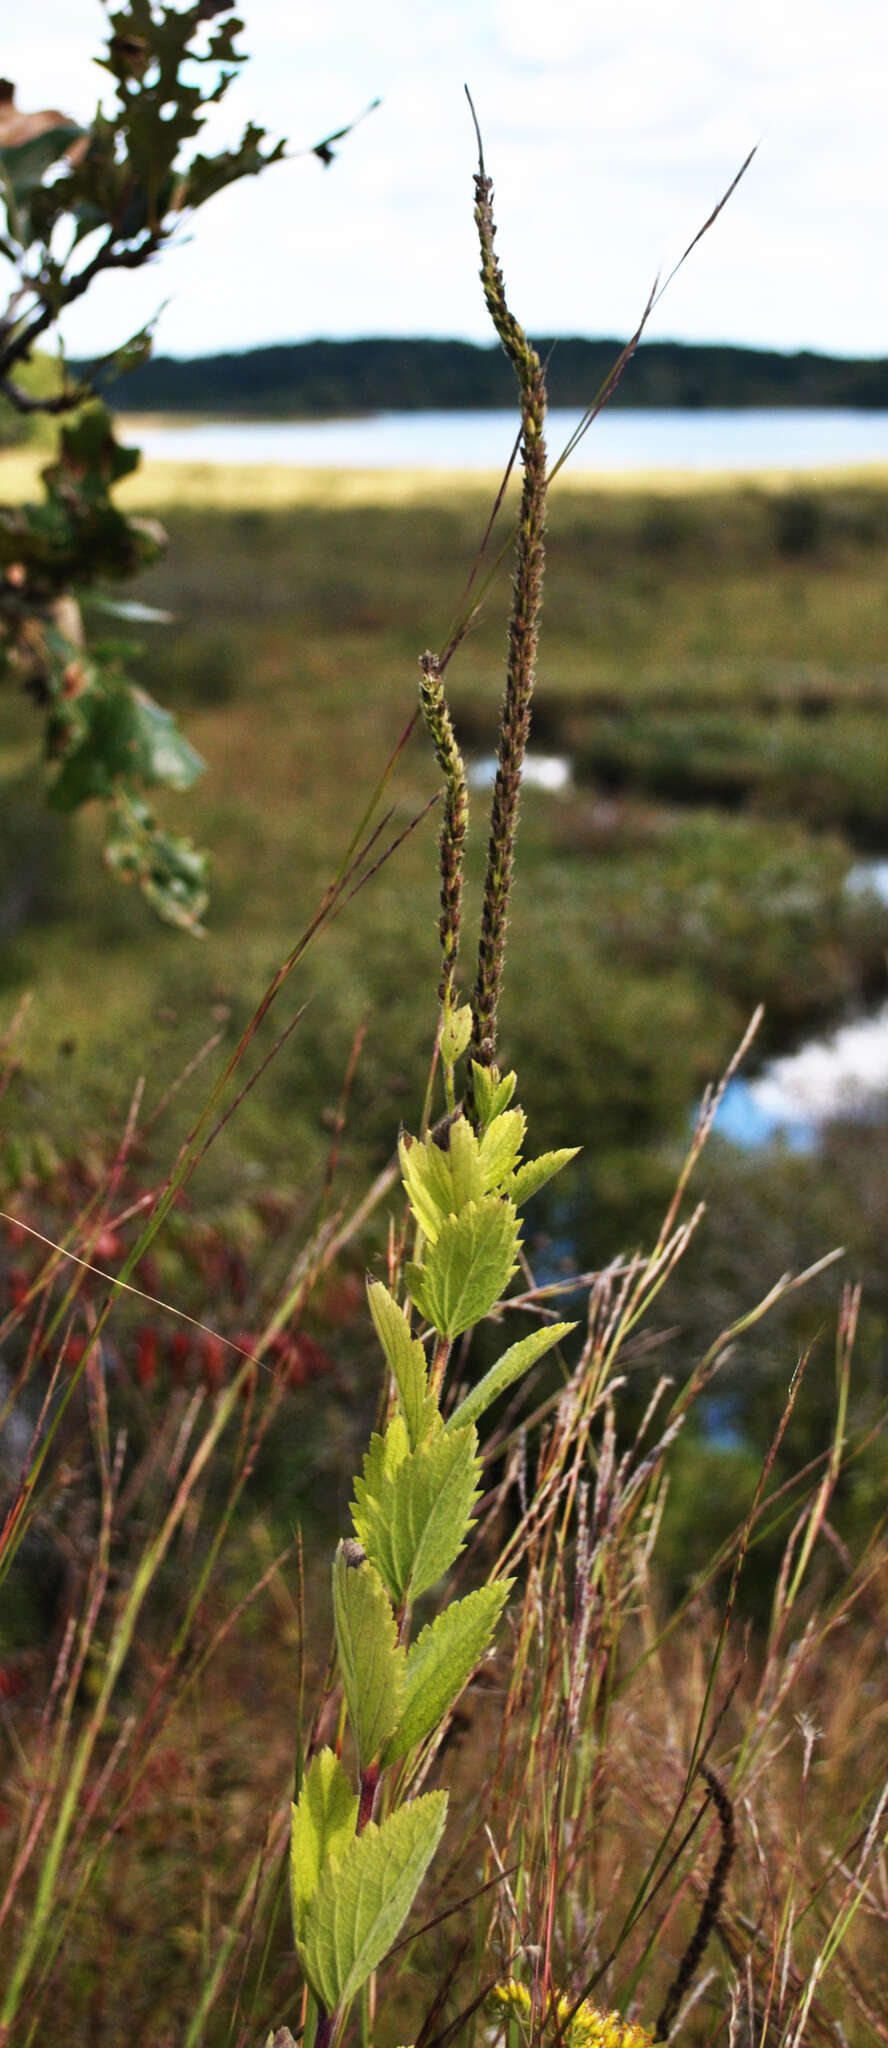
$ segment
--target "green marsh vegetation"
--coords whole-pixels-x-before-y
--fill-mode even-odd
[[[514,1145],[478,1189],[479,1143],[518,1132],[483,1063],[459,1138],[401,1155],[415,1220],[406,1217],[391,1157],[397,1123],[421,1130],[440,949],[433,854],[440,773],[414,738],[391,772],[392,816],[366,867],[407,834],[350,906],[341,884],[267,1026],[254,1003],[342,862],[343,827],[412,718],[415,653],[448,624],[489,506],[480,492],[436,489],[423,501],[357,504],[338,486],[300,506],[163,507],[176,546],[143,591],[190,622],[153,640],[146,660],[215,770],[189,797],[189,826],[218,847],[214,924],[199,948],[147,927],[139,900],[102,892],[88,817],[45,833],[39,900],[10,921],[8,1013],[30,980],[39,991],[5,1046],[8,1230],[4,1340],[15,1374],[4,1414],[24,1472],[3,1540],[18,1634],[3,1667],[10,1758],[1,1817],[10,1878],[1,1903],[15,1958],[3,1990],[6,2037],[259,2044],[273,2025],[313,2029],[287,1919],[289,1796],[309,1759],[343,1748],[314,1805],[307,1786],[293,1908],[322,2041],[355,1991],[354,2034],[384,2044],[499,2038],[632,2045],[652,2029],[688,2042],[864,2043],[888,2036],[883,1984],[884,1561],[878,1437],[883,1300],[867,1308],[825,1268],[801,1289],[778,1275],[818,1259],[853,1221],[864,1266],[880,1229],[875,1133],[836,1130],[826,1156],[753,1165],[714,1155],[723,1222],[691,1234],[702,1129],[672,1201],[693,1104],[764,996],[771,1046],[879,991],[885,915],[846,891],[862,782],[881,728],[864,720],[830,817],[809,815],[786,768],[750,742],[744,791],[658,783],[704,725],[723,774],[738,762],[719,721],[733,713],[809,733],[871,709],[879,686],[884,536],[879,490],[857,484],[816,492],[815,544],[786,546],[787,492],[552,494],[537,743],[571,752],[576,780],[557,803],[525,790],[502,1029],[536,1150],[583,1143],[585,1155],[533,1198],[510,1306]],[[404,1671],[390,1634],[416,1582],[465,1534],[467,1464],[420,1567],[407,1559],[424,1500],[398,1525],[400,1466],[467,1436],[458,1411],[435,1421],[444,1359],[487,1430],[478,1517],[445,1587],[426,1585],[417,1625],[473,1599],[486,1621],[513,1580],[494,1655],[458,1703],[425,1653]],[[446,679],[463,750],[489,750],[502,689],[502,630],[492,602]],[[581,1327],[485,1414],[471,1391],[512,1340],[549,1338],[562,1314]],[[380,1751],[399,1841],[388,1864],[341,1841],[371,1810]],[[348,1530],[350,1483],[375,1415],[390,1431],[364,1471],[354,1531],[372,1563],[342,1552],[330,1594],[330,1529]],[[417,1877],[448,1790],[448,1829],[423,1887],[412,1942],[385,1960],[410,1890],[397,1859]],[[293,1019],[276,1058],[207,1150],[225,1096],[203,1076],[221,1057],[235,1087]],[[334,1839],[380,1910],[339,1978],[358,1921],[323,1852]],[[470,836],[463,921],[467,997],[486,850]],[[500,1248],[461,1269],[452,1241],[486,1202]],[[576,1258],[594,1273],[590,1293],[550,1294],[538,1276]],[[333,1606],[351,1734],[325,1662]],[[4,709],[6,764],[23,776],[25,731]],[[108,1141],[109,1113],[143,1068],[123,1137]],[[706,1405],[733,1372],[729,1444]],[[457,1692],[484,1644],[468,1634],[449,1664]],[[399,1414],[380,1404],[378,1335],[398,1386]],[[168,1082],[210,1036],[222,1038],[166,1104]],[[491,1059],[490,1004],[475,995],[476,1051]],[[414,1331],[437,1330],[424,1387]],[[403,1265],[421,1321],[399,1322]],[[22,788],[10,872],[29,818],[32,792]],[[143,1292],[113,1303],[98,1269]],[[467,1326],[489,1306],[496,1314],[466,1349]],[[850,1355],[862,1337],[862,1398]]]
[[[566,474],[551,492],[546,620],[534,712],[533,747],[570,757],[574,780],[558,794],[527,788],[509,942],[522,993],[508,1026],[531,1128],[568,1143],[568,1103],[585,1150],[570,1182],[578,1262],[605,1260],[655,1228],[683,1150],[694,1102],[737,1044],[758,1001],[766,1011],[748,1066],[879,1001],[885,984],[885,908],[845,885],[855,863],[876,853],[888,743],[883,710],[888,497],[876,482],[810,486],[821,538],[801,556],[780,548],[789,486],[576,489]],[[6,1104],[7,1131],[26,1148],[36,1127],[71,1149],[114,1116],[137,1071],[155,1072],[154,1101],[212,1034],[233,1048],[258,987],[290,945],[296,906],[319,899],[341,855],[344,804],[395,746],[413,711],[411,675],[417,645],[445,631],[490,505],[482,482],[318,479],[283,506],[261,507],[287,478],[150,472],[129,495],[159,513],[170,533],[169,557],[141,580],[140,595],[176,616],[175,628],[139,628],[148,689],[170,704],[210,770],[187,796],[187,827],[214,852],[212,919],[200,945],[172,948],[135,898],[109,888],[95,862],[96,825],[47,819],[32,766],[28,706],[7,699],[1,711],[9,792],[5,857],[10,918],[4,952],[7,1006],[36,989]],[[425,992],[435,971],[432,813],[373,882],[371,946],[357,910],[331,927],[291,1005],[310,999],[290,1042],[201,1169],[206,1213],[261,1242],[253,1194],[316,1199],[354,1032],[365,1026],[336,1183],[353,1198],[390,1156],[392,1132],[423,1085],[427,1030]],[[739,1312],[768,1251],[780,1189],[781,1269],[843,1242],[866,1280],[874,1386],[880,1382],[884,1322],[879,1144],[848,1124],[827,1141],[838,1171],[783,1151],[747,1158],[711,1145],[701,1171],[719,1179],[697,1260],[729,1275],[710,1313]],[[453,716],[468,759],[489,754],[503,673],[494,593],[452,672]],[[403,825],[436,790],[436,771],[415,734],[389,784]],[[833,1274],[801,1305],[782,1360],[816,1331],[839,1283]],[[469,833],[467,897],[477,904],[484,835]],[[538,1234],[564,1238],[563,1202],[539,1202]],[[744,1194],[744,1231],[735,1233],[723,1188],[735,1170]],[[190,1280],[170,1249],[166,1281],[174,1293]],[[201,1074],[183,1092],[197,1106]]]

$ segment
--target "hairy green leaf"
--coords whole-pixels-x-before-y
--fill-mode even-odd
[[[515,1268],[520,1235],[514,1204],[490,1194],[479,1201],[470,1201],[459,1215],[447,1217],[441,1222],[436,1242],[428,1244],[421,1267],[414,1263],[407,1266],[406,1279],[411,1296],[423,1316],[443,1335],[453,1339],[482,1319],[501,1297]]]
[[[459,1429],[477,1420],[499,1395],[526,1373],[545,1353],[578,1326],[573,1322],[563,1322],[542,1327],[510,1347],[469,1393],[447,1421],[446,1430]]]
[[[386,1766],[404,1756],[439,1724],[470,1677],[489,1644],[513,1581],[508,1580],[484,1587],[447,1607],[434,1621],[423,1629],[408,1654],[404,1707],[401,1720],[384,1754]]]
[[[319,2003],[331,2014],[346,2008],[388,1952],[397,1937],[440,1840],[446,1819],[447,1794],[438,1790],[422,1796],[389,1816],[379,1827],[372,1822],[350,1844],[340,1859],[326,1866],[321,1884],[308,1910],[299,1951],[306,1977]]]
[[[356,1481],[353,1517],[356,1533],[396,1605],[415,1599],[439,1579],[462,1550],[472,1508],[477,1496],[477,1437],[473,1428],[438,1435],[405,1457],[394,1471],[373,1470],[374,1491],[368,1482],[366,1460],[363,1479]]]
[[[411,1450],[427,1434],[430,1418],[437,1410],[434,1401],[429,1408],[426,1358],[422,1344],[413,1336],[406,1315],[383,1284],[377,1281],[369,1281],[367,1291],[373,1322],[396,1385],[401,1413],[405,1424]]]
[[[370,1561],[353,1562],[346,1544],[338,1544],[333,1570],[333,1594],[336,1640],[347,1705],[361,1772],[377,1757],[399,1722],[404,1699],[406,1652],[398,1645],[396,1621],[382,1580]]]
[[[327,1857],[341,1855],[354,1835],[359,1803],[340,1762],[332,1750],[325,1748],[317,1752],[307,1770],[298,1801],[292,1808],[290,1857],[289,1861],[291,1906],[294,1937],[299,1939],[303,1930],[307,1909],[316,1892],[322,1867]]]

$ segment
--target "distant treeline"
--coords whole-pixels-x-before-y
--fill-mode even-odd
[[[508,408],[514,403],[514,376],[502,350],[453,340],[379,338],[353,341],[322,340],[186,359],[159,356],[108,386],[110,402],[124,410],[314,418],[391,411]],[[888,360],[843,360],[804,351],[793,355],[735,347],[654,342],[643,346],[626,371],[611,403],[635,408],[833,407],[888,408]],[[613,339],[543,338],[538,345],[548,362],[551,404],[578,408],[590,402],[619,354],[621,344]]]

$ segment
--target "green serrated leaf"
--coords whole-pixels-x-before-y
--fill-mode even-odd
[[[472,1508],[477,1497],[478,1464],[476,1432],[470,1428],[458,1432],[441,1433],[405,1457],[394,1471],[377,1475],[372,1493],[365,1482],[356,1481],[353,1517],[357,1537],[380,1575],[395,1606],[417,1598],[443,1575],[463,1548]]]
[[[467,1003],[450,1009],[446,1014],[442,1028],[440,1046],[442,1061],[446,1067],[452,1068],[466,1051],[471,1037],[473,1019],[471,1006]]]
[[[506,1191],[517,1207],[521,1206],[549,1180],[576,1156],[580,1148],[572,1147],[546,1153],[521,1165],[506,1183]]]
[[[426,1246],[422,1265],[410,1264],[405,1271],[408,1289],[421,1314],[443,1335],[453,1339],[482,1319],[501,1297],[516,1266],[516,1255],[520,1240],[514,1204],[490,1194],[479,1201],[470,1201],[459,1215],[446,1217],[440,1224],[437,1241]]]
[[[473,1060],[472,1064],[473,1084],[473,1102],[477,1122],[482,1132],[486,1130],[493,1119],[509,1105],[517,1083],[517,1076],[513,1071],[501,1078],[496,1067],[486,1068]]]
[[[398,1644],[396,1622],[381,1577],[370,1562],[353,1563],[344,1544],[338,1544],[333,1570],[333,1597],[336,1640],[347,1705],[361,1772],[377,1757],[398,1724],[404,1699],[406,1652]]]
[[[377,1281],[369,1281],[367,1291],[373,1322],[396,1385],[401,1413],[407,1430],[410,1448],[414,1449],[427,1432],[428,1412],[428,1387],[426,1359],[422,1344],[413,1336],[406,1315],[383,1284]]]
[[[439,1145],[432,1137],[422,1142],[402,1135],[399,1150],[405,1188],[416,1218],[430,1242],[436,1243],[443,1219],[460,1212],[470,1201],[480,1199],[486,1191],[478,1140],[468,1121],[460,1114],[449,1128],[446,1145]]]
[[[392,1416],[384,1434],[373,1433],[363,1462],[362,1476],[354,1481],[358,1505],[367,1500],[378,1498],[381,1491],[390,1487],[399,1466],[408,1455],[409,1447],[405,1423],[400,1415]]]
[[[327,1857],[341,1855],[354,1835],[359,1803],[340,1762],[332,1750],[325,1748],[316,1753],[305,1776],[298,1801],[292,1808],[290,1857],[289,1862],[291,1907],[294,1936],[299,1939],[303,1930],[307,1910],[316,1892],[322,1867]]]
[[[426,1236],[434,1243],[437,1236],[442,1210],[437,1186],[433,1189],[430,1182],[435,1172],[435,1162],[428,1162],[426,1145],[405,1133],[400,1136],[398,1148],[404,1186],[415,1218]]]
[[[449,1128],[446,1150],[441,1153],[450,1190],[449,1213],[459,1214],[468,1202],[479,1199],[486,1192],[479,1140],[467,1119],[459,1114]]]
[[[545,1353],[577,1327],[576,1322],[564,1322],[546,1326],[532,1333],[512,1346],[483,1377],[449,1418],[445,1432],[451,1428],[460,1429],[477,1420],[499,1395],[526,1373]]]
[[[329,2014],[345,2010],[395,1942],[441,1837],[446,1817],[447,1794],[438,1790],[421,1796],[388,1817],[380,1826],[370,1822],[337,1862],[327,1866],[322,1883],[309,1907],[299,1951],[305,1975],[316,1998]]]
[[[404,1706],[401,1720],[386,1750],[383,1761],[386,1766],[404,1756],[440,1723],[471,1675],[489,1645],[513,1581],[509,1580],[483,1587],[451,1605],[420,1633],[408,1655]]]
[[[480,1155],[485,1193],[500,1189],[515,1167],[526,1133],[526,1117],[520,1107],[499,1113],[488,1126],[480,1143]]]

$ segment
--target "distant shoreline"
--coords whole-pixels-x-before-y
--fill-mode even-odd
[[[230,421],[359,419],[378,412],[491,411],[514,406],[514,376],[502,350],[459,341],[372,338],[356,341],[313,341],[196,358],[155,357],[128,374],[102,385],[110,404],[129,414]],[[847,408],[879,412],[888,410],[888,359],[837,358],[804,351],[792,354],[727,346],[662,341],[643,344],[607,404],[615,409],[703,411],[733,409]],[[584,407],[592,403],[619,355],[621,343],[615,338],[541,337],[537,345],[548,359],[549,396],[553,407]]]

